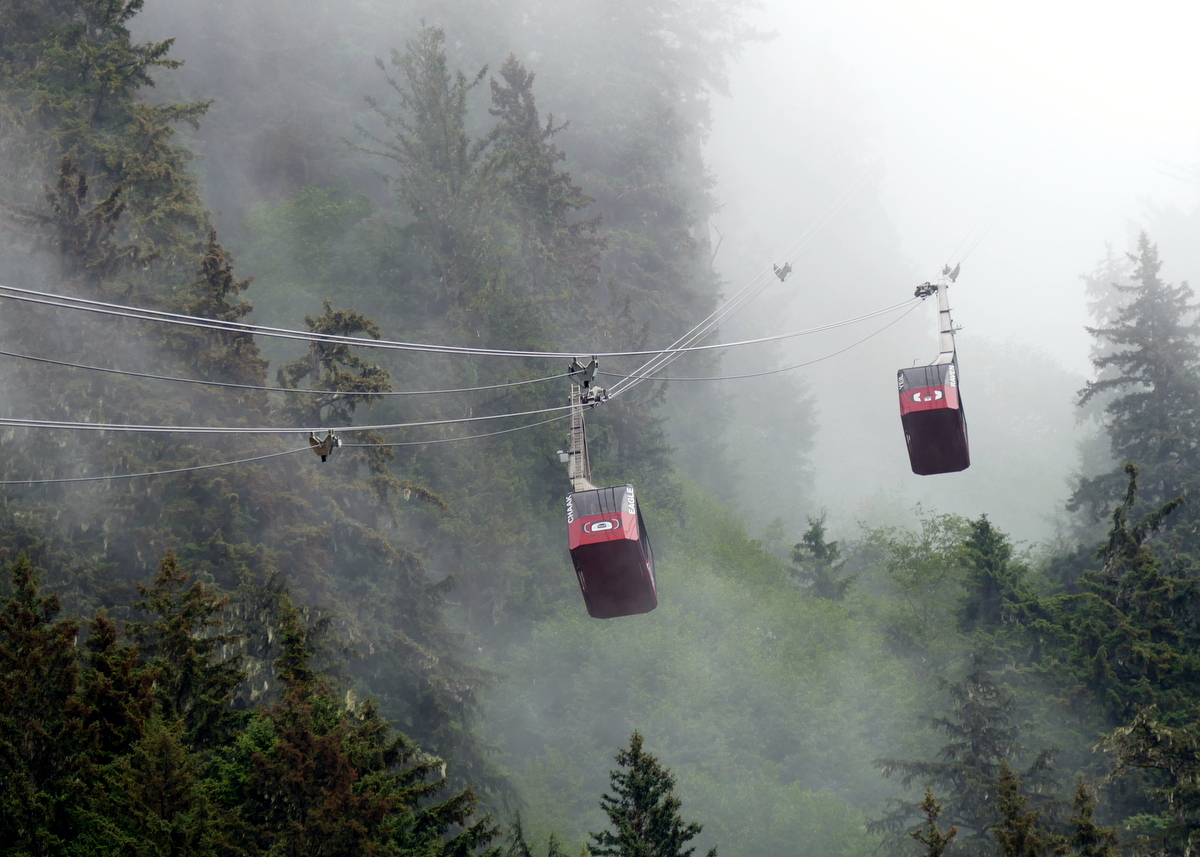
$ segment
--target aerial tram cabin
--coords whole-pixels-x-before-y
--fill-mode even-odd
[[[572,364],[572,375],[583,375],[583,384],[571,384],[571,428],[569,450],[560,452],[560,458],[567,466],[573,489],[566,499],[569,550],[587,610],[591,617],[605,619],[644,613],[654,610],[658,604],[653,551],[633,485],[598,488],[589,481],[590,471],[583,415],[584,405],[592,406],[604,397],[604,390],[589,387],[596,365],[594,360],[586,367],[577,362]]]
[[[941,353],[933,363],[899,370],[898,379],[901,419],[912,470],[920,476],[962,471],[970,466],[967,426],[961,395],[953,325],[950,316],[947,292],[948,284],[944,275],[938,285],[924,284],[917,289],[916,295],[923,298],[935,293],[938,297]],[[958,274],[957,266],[954,271],[943,270],[952,283]]]
[[[611,618],[649,612],[658,606],[653,552],[632,484],[628,485],[573,492],[566,499],[570,553],[589,615],[595,618]]]

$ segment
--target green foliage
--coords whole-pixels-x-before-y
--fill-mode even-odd
[[[167,553],[151,586],[137,585],[141,600],[134,605],[149,615],[148,621],[133,624],[130,629],[146,657],[161,673],[154,685],[160,709],[167,722],[181,721],[189,741],[201,747],[223,740],[238,718],[230,707],[234,690],[244,677],[237,656],[229,657],[224,654],[238,642],[237,636],[218,630],[225,624],[221,614],[228,603],[182,569],[174,553]]]
[[[1108,780],[1117,781],[1132,774],[1143,781],[1152,804],[1152,812],[1128,820],[1134,840],[1141,846],[1161,849],[1166,853],[1186,853],[1200,838],[1200,767],[1200,737],[1192,721],[1178,729],[1164,724],[1155,708],[1149,707],[1139,711],[1128,724],[1115,728],[1101,743],[1114,762]],[[1110,831],[1087,829],[1085,837],[1099,854],[1106,848],[1111,850],[1113,837]]]
[[[281,701],[258,713],[222,764],[222,790],[240,810],[225,833],[231,846],[250,854],[425,855],[497,854],[486,846],[498,832],[486,819],[472,820],[477,801],[470,791],[439,798],[447,786],[444,762],[419,751],[404,736],[393,733],[372,702],[347,706],[340,703],[323,680],[308,667],[304,635],[295,610],[288,606],[283,615],[283,652],[276,665],[286,689]]]
[[[277,374],[279,385],[291,389],[301,389],[301,381],[307,381],[309,389],[328,392],[312,395],[289,395],[284,410],[299,426],[344,426],[352,424],[354,412],[360,404],[367,405],[381,398],[378,393],[392,391],[389,374],[378,365],[365,360],[349,345],[315,341],[309,346],[309,354],[280,367]],[[324,313],[317,317],[306,315],[304,321],[309,330],[319,334],[348,337],[363,333],[375,340],[382,336],[379,326],[356,310],[335,310],[329,301],[324,301]]]
[[[941,793],[946,816],[960,832],[958,851],[965,855],[989,855],[992,849],[991,830],[1003,820],[1005,811],[1017,812],[1025,805],[999,805],[995,796],[999,779],[1024,750],[1019,741],[1022,726],[1014,722],[1017,702],[1011,693],[996,683],[985,671],[977,667],[960,682],[943,682],[953,706],[946,716],[929,717],[929,728],[945,735],[948,740],[931,762],[880,758],[876,763],[885,777],[897,775],[904,788],[918,782]],[[870,823],[873,830],[896,833],[907,828],[915,816],[928,811],[903,799],[891,799],[892,809],[881,819]],[[1052,793],[1051,752],[1044,750],[1036,754],[1021,778],[1041,793]]]
[[[926,787],[923,799],[919,807],[925,817],[925,824],[924,828],[911,831],[909,835],[926,848],[925,857],[944,857],[948,848],[958,833],[958,828],[953,826],[944,832],[939,828],[937,823],[942,811],[942,806],[935,798],[931,789]]]
[[[1196,415],[1200,401],[1200,358],[1192,290],[1185,284],[1173,287],[1159,278],[1161,264],[1156,247],[1144,232],[1139,235],[1131,284],[1114,286],[1128,300],[1101,326],[1088,331],[1111,347],[1092,360],[1099,377],[1080,392],[1081,405],[1097,397],[1105,400],[1106,427],[1114,459],[1120,464],[1130,460],[1143,469],[1143,502],[1151,508],[1172,500],[1194,485],[1200,462],[1190,440],[1197,432]],[[1067,508],[1087,510],[1098,519],[1121,494],[1122,473],[1119,468],[1081,480]]]
[[[655,540],[660,607],[636,620],[594,621],[575,608],[536,624],[532,640],[505,659],[505,680],[491,694],[488,728],[504,742],[504,762],[529,806],[524,820],[540,837],[551,831],[576,844],[606,821],[595,809],[595,796],[603,791],[608,750],[634,730],[659,742],[655,755],[674,773],[691,813],[705,821],[698,851],[720,844],[723,853],[782,853],[846,857],[871,851],[879,839],[864,832],[864,808],[884,798],[870,765],[878,741],[907,748],[924,689],[896,660],[886,657],[878,628],[836,603],[803,595],[791,581],[787,565],[751,539],[731,509],[691,486],[685,488],[686,527],[649,506],[644,509]]]
[[[923,665],[925,672],[935,673],[960,656],[962,641],[954,616],[960,613],[965,596],[962,545],[970,529],[966,521],[955,515],[928,515],[921,513],[918,532],[883,528],[868,531],[856,551],[867,568],[859,575],[864,593],[882,597],[880,623],[884,628],[893,651]]]
[[[854,578],[842,574],[843,563],[838,542],[825,542],[824,514],[819,518],[809,518],[809,529],[802,537],[802,541],[793,547],[792,561],[796,568],[793,574],[808,590],[813,596],[834,601],[842,601]]]
[[[1072,852],[1080,857],[1116,857],[1119,838],[1115,830],[1098,825],[1094,819],[1096,804],[1096,794],[1089,789],[1081,776],[1077,782],[1073,803],[1073,814],[1070,818],[1071,832],[1069,843]]]
[[[594,843],[588,848],[591,854],[606,857],[687,857],[695,851],[694,847],[683,847],[701,832],[703,826],[694,822],[685,824],[679,814],[681,802],[674,794],[675,780],[654,756],[644,750],[642,735],[635,731],[631,735],[628,749],[621,749],[616,756],[618,768],[610,772],[610,788],[613,793],[601,796],[601,805],[613,829],[590,834]],[[715,847],[708,852],[708,857],[715,857],[717,851]]]
[[[68,818],[74,795],[72,781],[84,713],[74,698],[80,671],[75,640],[80,625],[72,619],[55,619],[61,607],[57,596],[40,594],[37,575],[26,557],[21,557],[10,567],[12,595],[0,605],[0,837],[13,854],[21,847],[35,854],[60,849],[71,828]]]
[[[28,205],[64,157],[88,175],[110,201],[118,194],[128,211],[130,232],[141,236],[143,255],[173,260],[190,251],[207,217],[194,178],[188,171],[191,153],[173,143],[173,126],[182,121],[196,126],[209,102],[151,105],[137,98],[138,90],[152,85],[155,70],[177,68],[181,63],[168,57],[173,40],[136,45],[130,38],[129,22],[142,9],[143,1],[73,0],[36,5],[23,3],[14,29],[6,28],[2,48],[6,73],[0,92],[0,149],[7,171],[0,179],[0,196]]]
[[[1177,577],[1165,570],[1149,540],[1183,500],[1170,501],[1132,525],[1128,522],[1138,494],[1138,468],[1126,465],[1127,487],[1124,502],[1114,510],[1107,542],[1099,554],[1103,567],[1086,572],[1079,581],[1083,594],[1063,597],[1055,620],[1066,643],[1048,654],[1051,667],[1065,672],[1064,679],[1082,689],[1094,703],[1099,704],[1113,726],[1125,721],[1141,706],[1158,705],[1168,711],[1189,710],[1196,688],[1196,628],[1192,619],[1197,593],[1193,579]]]
[[[297,610],[285,599],[281,606],[281,653],[275,667],[286,692],[278,703],[241,717],[232,710],[229,690],[238,679],[229,662],[215,662],[213,654],[233,641],[216,631],[221,604],[201,584],[191,584],[169,554],[152,587],[144,587],[142,607],[159,618],[135,626],[151,662],[103,612],[94,619],[84,648],[74,645],[78,624],[56,619],[57,597],[40,595],[33,569],[24,557],[11,566],[12,594],[0,604],[0,823],[4,854],[91,854],[177,855],[366,854],[424,857],[498,853],[487,847],[498,831],[476,814],[477,800],[471,792],[450,789],[444,761],[423,752],[381,718],[374,703],[339,702],[327,680],[309,666],[307,638]]]
[[[198,329],[173,330],[164,340],[164,350],[192,369],[199,378],[245,385],[261,384],[268,364],[260,355],[259,348],[251,333]],[[216,230],[210,227],[198,272],[198,279],[181,289],[169,303],[171,310],[182,314],[228,322],[243,322],[255,307],[249,302],[236,300],[252,283],[253,277],[237,280],[229,254],[218,242]],[[255,405],[250,412],[261,414],[266,411],[264,398],[247,393],[233,400],[243,412],[251,402]]]
[[[985,516],[968,523],[970,530],[963,548],[963,562],[967,571],[963,612],[963,626],[966,631],[987,630],[994,631],[1011,618],[1012,609],[1020,602],[1027,569],[1013,559],[1013,548],[1006,536],[997,530]]]
[[[1052,852],[1058,853],[1062,844],[1057,837],[1044,830],[1039,823],[1042,813],[1028,809],[1029,799],[1022,791],[1021,777],[1004,761],[1001,765],[997,786],[996,806],[1000,819],[993,831],[1001,857],[1041,857]]]

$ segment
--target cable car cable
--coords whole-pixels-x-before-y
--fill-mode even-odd
[[[520,381],[466,388],[438,390],[395,391],[367,392],[273,387],[151,374],[94,366],[0,350],[0,356],[8,357],[65,367],[139,378],[252,391],[293,393],[298,394],[332,394],[344,396],[377,396],[381,397],[419,395],[452,394],[491,390],[532,384],[569,377],[569,372]]]
[[[485,349],[357,338],[203,318],[145,308],[132,308],[124,305],[9,286],[0,285],[0,297],[15,300],[61,308],[82,310],[119,317],[209,329],[304,341],[433,353],[532,358],[572,358],[581,353],[607,357],[658,355],[663,351],[610,352],[593,352],[587,349],[568,352],[533,352],[498,349]],[[785,251],[785,255],[798,245],[801,249],[812,240],[860,188],[870,165],[868,165],[834,203]],[[703,325],[721,314],[735,300],[769,272],[765,268],[763,273],[753,279],[742,290],[696,327]],[[677,350],[684,334],[668,351]],[[768,277],[759,291],[772,281]]]
[[[833,358],[862,344],[880,334],[906,317],[917,308],[918,303],[914,303],[906,312],[870,334],[845,347],[826,355],[801,363],[790,366],[759,372],[725,376],[703,377],[665,377],[661,376],[647,377],[640,380],[663,381],[717,381],[746,379],[773,375],[801,368]],[[605,375],[614,376],[618,373],[597,372],[598,375]]]
[[[568,418],[570,414],[564,414],[552,418],[521,426],[487,433],[457,437],[435,439],[419,441],[391,442],[365,443],[343,443],[342,448],[369,448],[415,446],[447,443],[486,438],[526,430],[561,421]]]
[[[959,261],[965,261],[974,251],[987,236],[1000,218],[1005,208],[1009,205],[1016,194],[1018,187],[1016,182],[1007,197],[1000,202],[994,212],[992,217],[984,230],[970,246]]]
[[[0,480],[0,486],[9,485],[17,486],[90,482],[126,479],[175,474],[245,464],[285,456],[298,452],[309,451],[309,446],[273,453],[228,461],[159,471],[149,471],[127,474],[114,474],[83,477],[20,480]],[[394,443],[347,443],[341,445],[348,448],[389,447],[450,443],[484,438],[526,430],[566,419],[570,415],[560,415],[547,420],[494,432],[457,437]]]
[[[508,357],[569,359],[584,353],[606,357],[657,355],[663,351],[594,352],[587,349],[564,352],[535,352],[499,349],[485,349],[357,338],[203,318],[145,308],[134,308],[124,305],[9,286],[0,285],[0,298],[4,298],[60,308],[82,310],[119,317],[231,332],[303,341],[432,353]],[[790,252],[794,246],[806,246],[859,189],[870,165],[869,164],[842,194],[785,252]],[[760,277],[756,277],[724,305],[726,306],[755,284]],[[703,324],[722,312],[719,307]]]
[[[597,357],[610,358],[656,356],[668,353],[709,350],[758,344],[803,336],[823,331],[831,327],[854,323],[902,305],[902,302],[891,307],[817,328],[795,331],[771,336],[732,342],[685,347],[672,346],[665,349],[656,349],[610,352],[593,352],[588,350],[564,352],[533,352],[501,351],[482,349],[477,353],[488,356],[552,357],[556,359],[569,359],[584,354]],[[406,345],[385,340],[360,339],[351,337],[334,337],[323,334],[306,334],[295,330],[295,335],[287,338],[368,347],[389,348],[394,345]],[[0,291],[0,299],[10,299],[60,308],[75,309],[109,315],[120,315],[119,313],[5,294]],[[202,383],[194,380],[114,370],[63,362],[59,365],[151,378]],[[209,385],[239,387],[243,386],[248,389],[289,392],[306,392],[285,388],[269,388],[252,385],[237,385],[220,382],[205,381]],[[224,321],[209,325],[207,319],[193,318],[198,324],[186,325],[228,332],[234,329],[223,326]],[[420,393],[451,393],[490,389],[490,387],[478,387],[459,390],[433,391],[412,391],[414,395]],[[495,386],[512,386],[556,379],[565,376],[559,375]],[[0,352],[4,355],[19,358],[55,362],[45,358],[36,358],[12,352]],[[137,320],[161,320],[145,318],[139,315],[127,315]],[[0,285],[0,290],[13,288]],[[725,308],[729,301],[721,309],[728,312]],[[332,391],[312,391],[317,392],[336,392]],[[246,332],[241,328],[237,332]],[[370,395],[387,395],[375,393]]]
[[[741,341],[729,345],[753,344],[777,341],[803,334],[811,334],[828,331],[878,317],[908,306],[911,312],[922,300],[918,298],[910,298],[891,306],[852,318],[792,333]],[[669,380],[634,370],[634,372],[627,374],[604,372],[597,374],[640,381],[649,380]],[[687,350],[694,351],[716,349],[724,346],[719,344],[710,346],[692,346]],[[610,392],[610,397],[622,391],[616,388],[615,393]],[[718,380],[705,378],[696,380]],[[688,380],[683,377],[676,380]]]
[[[179,426],[157,424],[143,425],[131,424],[41,420],[0,417],[0,425],[11,427],[124,432],[196,434],[285,434],[326,432],[331,430],[331,426],[309,427]],[[567,411],[571,409],[571,405],[565,405],[526,411],[470,417],[375,425],[353,425],[333,428],[340,433],[357,433],[367,431],[383,431],[417,427],[458,424]]]
[[[688,350],[699,350],[705,346],[688,348],[696,341],[715,329],[720,323],[733,317],[768,286],[773,282],[773,276],[779,271],[776,260],[769,269],[765,268],[742,289],[669,347],[636,369],[630,374],[639,375],[660,371]],[[833,204],[829,206],[807,230],[784,251],[784,256],[790,255],[795,250],[803,249],[824,227],[861,187],[871,165],[868,165]],[[619,381],[610,393],[610,397],[618,395],[637,385],[641,381],[632,381],[625,385]],[[752,294],[745,296],[746,292],[757,285]]]
[[[148,471],[136,473],[101,475],[86,477],[16,480],[0,480],[0,485],[36,485],[74,483],[127,479],[176,474],[256,462],[308,451],[308,446],[230,461],[156,471]]]
[[[231,434],[269,434],[306,433],[329,430],[326,426],[320,428],[256,427],[208,427],[112,424],[35,420],[0,417],[0,424],[12,427],[129,432]],[[337,430],[344,433],[456,424],[570,410],[570,405],[529,411],[464,418],[369,426],[348,426]],[[869,339],[906,317],[922,301],[912,299],[888,309],[894,309],[908,303],[913,304],[903,315],[853,345],[816,360],[790,367],[738,376],[703,378],[669,378],[598,373],[629,380],[727,380],[773,374],[797,368],[835,356]],[[374,444],[345,444],[345,446],[400,446],[447,442],[458,439],[439,439],[441,440]],[[487,437],[533,427],[566,418],[565,414],[536,424],[463,438]],[[863,318],[879,315],[885,311],[878,311]]]

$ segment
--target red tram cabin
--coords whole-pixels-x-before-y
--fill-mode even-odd
[[[589,615],[594,618],[611,618],[650,612],[658,606],[653,552],[632,484],[570,493],[566,499],[570,552]]]
[[[918,476],[963,471],[970,466],[967,426],[958,385],[957,360],[898,370],[898,378],[901,418],[912,469]]]

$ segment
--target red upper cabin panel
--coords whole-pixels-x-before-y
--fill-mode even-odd
[[[567,515],[570,552],[588,612],[593,618],[611,618],[648,612],[658,606],[653,553],[632,485],[572,493],[567,498]]]
[[[970,460],[966,421],[959,392],[957,366],[955,361],[899,370],[898,377],[901,417],[913,473],[928,475],[960,471],[969,467]]]
[[[902,416],[910,413],[945,408],[958,409],[960,405],[957,387],[952,386],[933,386],[901,391],[900,406]]]

